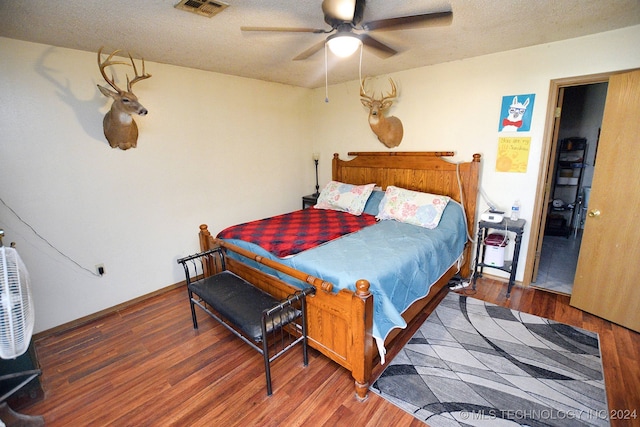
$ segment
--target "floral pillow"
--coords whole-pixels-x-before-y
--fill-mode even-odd
[[[437,195],[421,192],[409,190],[393,186],[388,186],[383,199],[380,203],[379,214],[375,217],[381,220],[391,219],[431,229],[436,228],[440,221],[443,212],[450,198],[446,196]]]
[[[357,215],[361,215],[364,209],[366,203],[375,185],[376,184],[356,185],[347,184],[335,181],[330,181],[322,190],[318,198],[315,208],[320,209],[328,209],[342,211]]]

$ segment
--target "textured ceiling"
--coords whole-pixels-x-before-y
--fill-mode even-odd
[[[240,26],[272,26],[330,28],[324,23],[320,0],[225,0],[230,6],[214,17],[208,18],[173,8],[179,0],[60,0],[0,0],[0,36],[63,47],[95,52],[104,45],[105,51],[122,49],[146,60],[310,88],[322,86],[325,81],[324,49],[304,61],[292,61],[294,57],[325,38],[325,34],[301,33],[241,32]],[[381,75],[408,69],[581,36],[640,24],[640,0],[368,0],[363,21],[449,10],[454,11],[451,25],[370,33],[400,53],[383,60],[365,49],[362,64],[362,73],[368,75]],[[329,54],[329,84],[358,79],[359,55],[339,60]]]

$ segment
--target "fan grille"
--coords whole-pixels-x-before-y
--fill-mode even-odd
[[[4,359],[14,359],[27,351],[31,338],[34,325],[34,312],[31,301],[28,272],[16,250],[12,248],[0,247],[0,357]]]

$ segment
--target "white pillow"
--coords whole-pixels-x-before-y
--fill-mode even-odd
[[[320,209],[329,209],[347,212],[358,216],[362,214],[366,203],[375,185],[376,184],[354,185],[334,181],[330,181],[322,190],[318,198],[315,208]]]
[[[431,229],[435,228],[439,223],[445,208],[450,199],[450,197],[409,190],[393,186],[388,186],[386,190],[385,195],[380,203],[379,213],[376,218],[382,220],[391,219]]]

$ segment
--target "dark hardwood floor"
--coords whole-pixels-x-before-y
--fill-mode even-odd
[[[303,367],[300,345],[272,364],[274,395],[266,396],[262,357],[211,319],[199,313],[200,329],[193,331],[185,288],[178,288],[72,330],[43,338],[35,343],[43,373],[41,378],[46,398],[19,410],[24,414],[44,415],[47,426],[170,426],[254,425],[267,426],[386,426],[390,425],[419,426],[424,425],[372,392],[364,403],[354,398],[353,381],[349,373],[314,350],[310,351],[309,367]],[[530,288],[514,288],[509,300],[505,300],[506,288],[505,283],[479,278],[476,298],[595,331],[599,333],[609,408],[613,411],[640,410],[640,335],[568,306],[568,297]],[[640,419],[613,419],[611,426],[640,425]],[[415,327],[404,334],[407,340]]]

